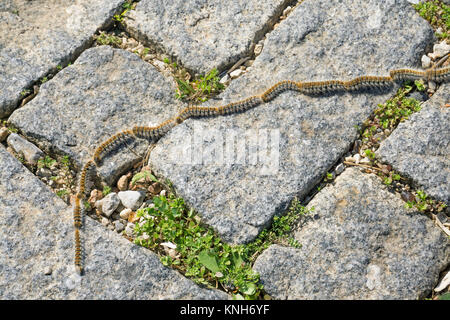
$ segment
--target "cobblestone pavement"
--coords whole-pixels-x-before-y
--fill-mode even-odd
[[[123,34],[194,74],[203,74],[216,67],[227,86],[224,91],[203,105],[217,106],[255,95],[281,80],[314,81],[333,79],[349,80],[362,75],[389,76],[389,70],[405,67],[421,69],[421,58],[438,42],[430,25],[416,13],[409,2],[401,0],[207,1],[180,1],[140,0],[124,12],[124,0],[8,0],[0,2],[0,118],[4,120],[0,137],[0,296],[4,299],[228,299],[226,292],[201,286],[162,264],[156,254],[135,244],[86,216],[83,230],[85,275],[76,275],[73,265],[73,227],[71,208],[20,162],[32,163],[44,155],[69,156],[78,172],[99,144],[117,132],[137,125],[154,126],[176,115],[188,103],[175,98],[177,80],[146,58],[142,47],[128,50],[110,45],[97,45],[93,39],[101,33],[119,25]],[[359,129],[377,107],[395,94],[398,85],[383,90],[310,96],[294,92],[283,93],[270,102],[242,113],[221,117],[186,120],[159,140],[149,156],[148,164],[158,176],[170,180],[177,192],[224,241],[234,244],[250,243],[297,196],[317,211],[292,233],[302,247],[269,246],[253,264],[267,293],[275,299],[416,299],[428,296],[450,264],[449,236],[427,215],[405,205],[404,196],[388,188],[358,160],[353,167],[342,164],[360,137]],[[449,204],[450,184],[449,84],[438,85],[434,93],[411,118],[401,123],[373,154],[408,179],[411,186],[424,191],[434,199]],[[119,149],[99,167],[99,178],[108,185],[114,184],[139,161],[149,145],[137,140]],[[316,187],[331,171],[335,180],[320,190]],[[450,222],[445,212],[441,214],[441,226]],[[15,130],[7,139],[6,123]]]

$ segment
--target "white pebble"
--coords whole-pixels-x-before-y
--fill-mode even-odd
[[[429,68],[431,65],[431,60],[427,55],[423,55],[421,59],[422,64],[422,68],[425,69]]]
[[[243,72],[243,70],[241,69],[237,69],[235,70],[230,73],[230,77],[233,79],[239,77]]]
[[[141,205],[144,199],[145,194],[141,192],[128,190],[129,191],[122,191],[118,193],[118,196],[124,207],[133,210],[137,210]]]
[[[444,277],[439,284],[434,290],[435,292],[439,292],[443,290],[449,286],[450,284],[450,270]]]
[[[125,220],[127,220],[129,216],[129,215],[132,211],[131,209],[127,208],[123,210],[122,210],[119,215],[120,217],[121,218]]]
[[[254,53],[256,55],[258,55],[262,52],[263,46],[262,44],[258,44],[255,46]]]
[[[230,80],[230,77],[227,73],[224,77],[223,76],[219,82],[222,84],[223,84]]]
[[[102,218],[101,222],[103,226],[105,226],[109,225],[110,222],[107,218],[103,217]]]

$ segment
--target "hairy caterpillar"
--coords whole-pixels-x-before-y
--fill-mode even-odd
[[[81,206],[80,204],[82,197],[80,194],[76,194],[75,199],[73,215],[74,223],[75,228],[81,228],[82,224],[81,211]]]
[[[402,82],[407,80],[411,80],[413,81],[422,79],[426,79],[425,73],[422,71],[410,69],[398,69],[390,71],[390,76],[394,82]]]
[[[97,164],[99,164],[101,160],[104,153],[109,152],[112,148],[118,144],[123,142],[131,135],[134,133],[130,130],[124,130],[112,136],[107,140],[100,145],[95,151],[93,158],[94,162]]]
[[[82,195],[84,195],[86,191],[86,178],[91,167],[95,167],[94,161],[90,160],[83,166],[81,173],[79,184],[79,189],[78,193]]]
[[[162,136],[166,133],[173,127],[176,125],[176,121],[173,120],[175,119],[170,119],[157,126],[158,127],[139,126],[135,126],[131,131],[131,133],[135,136],[139,138],[143,138],[149,140],[155,140]]]
[[[300,87],[299,89],[298,83],[289,80],[285,80],[277,83],[267,90],[260,96],[264,103],[270,101],[283,92],[289,90],[295,91],[299,91]]]
[[[306,82],[296,82],[288,80],[278,82],[259,96],[252,96],[243,100],[216,107],[203,107],[193,106],[182,109],[177,116],[164,122],[157,127],[136,126],[129,130],[122,131],[112,136],[98,147],[94,152],[93,159],[88,161],[83,168],[79,184],[78,193],[75,198],[75,202],[73,215],[75,230],[75,266],[80,275],[83,271],[81,244],[80,240],[79,229],[82,225],[81,212],[81,202],[85,194],[85,189],[86,177],[89,170],[99,164],[103,156],[118,144],[123,142],[131,136],[154,141],[167,133],[170,129],[191,117],[201,117],[227,115],[242,112],[272,100],[285,91],[297,91],[304,94],[322,94],[346,91],[355,91],[364,89],[383,88],[391,86],[396,82],[401,82],[409,80],[417,80],[422,79],[427,81],[442,82],[450,81],[450,67],[422,71],[410,69],[401,69],[391,70],[388,76],[360,76],[348,81],[334,80]]]
[[[75,228],[75,258],[74,260],[77,273],[80,275],[83,273],[82,254],[81,242],[80,240],[79,229],[77,228]]]

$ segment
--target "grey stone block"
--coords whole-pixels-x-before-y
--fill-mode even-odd
[[[84,0],[63,2],[58,0],[38,1],[14,0],[2,1],[0,8],[0,118],[7,116],[16,108],[23,90],[29,87],[36,81],[51,72],[55,72],[58,65],[66,64],[73,59],[89,46],[96,31],[110,23],[113,16],[121,6],[123,0]]]
[[[225,293],[200,287],[177,272],[163,266],[156,255],[147,249],[135,245],[116,233],[108,230],[89,217],[85,218],[85,226],[81,232],[85,260],[85,274],[81,277],[74,272],[74,230],[71,210],[39,180],[35,177],[2,147],[0,147],[0,195],[0,295],[2,299],[148,299],[228,299]]]
[[[293,233],[294,238],[301,243],[302,247],[298,249],[276,245],[271,246],[258,257],[254,265],[254,270],[260,273],[262,283],[266,291],[276,299],[415,299],[424,298],[438,281],[439,274],[448,264],[450,257],[449,239],[431,220],[421,213],[405,207],[400,197],[389,192],[378,177],[361,173],[357,168],[348,168],[336,180],[334,185],[328,185],[307,205],[308,209],[315,208]]]
[[[250,53],[252,43],[257,42],[278,18],[290,0],[264,0],[260,1],[236,0],[232,1],[212,0],[176,0],[172,1],[152,0],[143,0],[138,3],[135,10],[129,11],[125,20],[126,28],[132,35],[141,40],[152,44],[181,62],[183,66],[196,72],[205,73],[213,68],[222,69],[229,66]]]
[[[136,125],[156,125],[174,116],[182,105],[174,99],[175,86],[172,81],[167,80],[151,65],[143,61],[136,55],[127,51],[104,46],[87,49],[72,66],[66,68],[42,86],[38,95],[28,104],[14,112],[8,120],[42,148],[49,151],[69,155],[79,167],[93,155],[95,149],[112,135],[121,130],[130,129]],[[99,168],[99,174],[109,185],[143,156],[148,145],[144,140],[129,140],[126,145],[111,153],[104,160]]]
[[[444,105],[450,102],[450,83],[441,86],[435,94],[426,102],[422,105],[422,109],[400,124],[388,138],[382,142],[376,154],[382,161],[391,164],[393,168],[405,176],[411,178],[418,188],[422,189],[428,194],[450,205],[450,109]]]

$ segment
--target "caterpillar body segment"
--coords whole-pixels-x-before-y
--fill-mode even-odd
[[[78,194],[75,196],[75,200],[73,214],[74,224],[75,228],[80,228],[82,227],[81,208],[81,200],[82,198],[80,194]]]
[[[264,103],[272,100],[278,96],[280,94],[288,90],[295,91],[300,91],[298,86],[296,82],[288,80],[284,80],[277,83],[263,93],[260,97]]]
[[[398,69],[394,70],[390,70],[390,77],[396,82],[401,82],[405,81],[410,80],[414,81],[415,80],[425,79],[425,73],[422,71],[410,69]]]
[[[83,167],[81,173],[79,183],[79,188],[78,193],[83,196],[84,196],[87,190],[86,189],[86,178],[88,177],[89,171],[93,169],[95,166],[94,162],[91,160],[90,160],[86,162],[86,163]]]
[[[120,144],[127,140],[130,136],[134,136],[132,130],[124,130],[112,136],[107,140],[100,145],[96,150],[93,157],[94,162],[98,165],[101,161],[103,156],[110,151],[115,147]]]
[[[172,128],[177,124],[177,118],[173,119],[170,119],[164,122],[160,125],[156,127],[140,126],[136,126],[131,130],[130,131],[135,137],[142,138],[148,140],[155,140],[163,136],[164,135]]]
[[[440,83],[441,82],[445,82],[450,81],[450,67],[444,67],[446,68],[436,69],[430,69],[425,71],[427,81],[431,81]]]
[[[75,228],[75,267],[76,271],[80,276],[83,272],[82,255],[82,250],[79,232],[79,228]]]
[[[345,82],[337,80],[329,80],[327,81],[304,82],[298,82],[297,85],[298,89],[299,87],[299,91],[305,94],[322,94],[332,92],[336,92],[340,91],[345,90]]]

